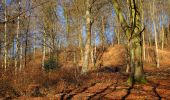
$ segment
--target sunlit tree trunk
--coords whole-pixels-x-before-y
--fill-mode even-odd
[[[120,45],[120,34],[119,29],[115,29],[115,31],[117,39],[117,44]]]
[[[155,37],[154,35],[155,39],[155,45],[156,59],[156,65],[158,69],[160,67],[159,58],[158,44],[158,40],[157,33],[156,24],[154,20],[155,10],[154,11],[155,7],[154,2],[153,0],[153,6],[152,13],[153,11],[152,15],[152,19],[154,27],[154,33]]]
[[[84,57],[82,69],[82,73],[86,73],[88,71],[89,61],[90,56],[91,42],[91,11],[90,0],[87,0],[86,3],[86,8],[87,6],[86,11],[86,35],[87,33],[86,38],[85,51],[84,49],[85,53],[84,51]]]
[[[165,38],[164,40],[165,35],[164,26],[165,18],[164,20],[164,15],[162,15],[162,24],[163,22],[162,27],[162,51],[164,48],[164,44]]]
[[[20,26],[20,16],[18,16],[17,21],[17,26],[16,39],[16,52],[15,56],[16,54],[15,59],[15,66],[14,64],[15,68],[15,73],[17,73],[18,67],[18,62],[19,58],[18,60],[19,56],[18,58],[19,52],[19,40]],[[21,2],[19,1],[18,5],[19,3],[19,15],[20,13],[20,8]]]
[[[45,58],[46,52],[46,33],[44,29],[43,42],[43,51],[42,64],[42,70],[44,67]]]
[[[97,35],[95,31],[94,36],[94,42],[93,40],[94,44],[93,47],[91,49],[91,56],[92,62],[94,69],[96,66],[96,59],[97,61],[96,56],[96,51],[97,53],[96,49],[97,51],[96,42],[96,35]]]
[[[4,68],[6,72],[7,66],[7,22],[6,24],[7,18],[7,11],[6,0],[4,1],[5,3],[5,8],[4,12],[5,20],[4,29],[5,27],[4,31],[5,29],[4,34]]]
[[[102,21],[101,28],[101,32],[99,32],[100,39],[101,43],[101,45],[103,48],[106,44],[106,38],[105,33],[106,29],[105,31],[106,27],[106,20],[104,16],[102,16]]]
[[[95,47],[91,46],[91,61],[94,66],[94,48]]]
[[[156,57],[156,64],[158,69],[160,67],[159,62],[159,57],[158,44],[157,34],[156,25],[153,19],[154,28],[155,40],[155,45]]]
[[[28,38],[29,34],[30,22],[30,18],[29,16],[27,25],[26,29],[27,27],[25,34],[25,46],[24,50],[25,48],[24,53],[25,53],[24,56],[25,56],[24,59],[24,65],[25,69],[27,66],[27,62],[28,48]]]
[[[64,14],[66,21],[66,36],[67,42],[67,46],[70,46],[70,38],[69,40],[70,36],[70,25],[69,16],[69,12],[67,8],[68,7],[64,7]]]
[[[146,57],[145,46],[145,33],[144,31],[142,35],[143,45],[143,59],[145,62]],[[142,25],[141,27],[143,28],[144,26],[144,16],[143,5],[142,0],[140,0],[141,14],[142,19],[141,17]]]
[[[23,51],[22,42],[20,45],[20,52],[19,59],[20,63],[19,68],[20,73],[22,70],[22,65],[23,67],[22,63],[23,59],[22,61],[23,57]]]
[[[55,36],[52,36],[51,40],[52,38],[52,53],[51,57],[54,58],[56,53],[56,51],[55,40]]]
[[[128,41],[126,51],[127,52],[126,57],[127,62],[126,69],[126,73],[129,73],[130,71],[131,65],[131,61],[130,63],[131,59],[131,56],[129,56],[130,52],[130,44],[128,40],[127,43]]]
[[[83,30],[81,26],[79,26],[79,31],[80,29],[79,36],[79,46],[80,52],[81,64],[82,66],[83,60],[83,38],[82,34]]]
[[[112,3],[114,7],[115,11],[119,21],[120,21],[122,27],[125,32],[126,35],[128,39],[130,44],[129,49],[130,51],[131,73],[129,80],[130,85],[131,84],[135,81],[142,82],[145,80],[144,75],[143,68],[142,51],[142,37],[141,32],[142,34],[141,25],[142,27],[141,22],[140,11],[137,5],[136,0],[128,0],[128,2],[131,14],[130,19],[132,25],[130,29],[123,15],[123,13],[120,8],[118,3],[117,0],[112,0]]]

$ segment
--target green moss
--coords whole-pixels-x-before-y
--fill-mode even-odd
[[[130,86],[131,86],[135,83],[141,84],[145,84],[149,82],[144,78],[146,77],[141,77],[141,78],[137,80],[138,79],[132,79],[134,78],[130,76],[127,81],[126,84]]]
[[[134,82],[133,77],[130,76],[127,81],[127,84],[130,86],[134,85],[133,84],[133,80]]]
[[[139,79],[135,79],[136,84],[137,83],[144,84],[148,83],[148,82],[145,78],[144,76]]]

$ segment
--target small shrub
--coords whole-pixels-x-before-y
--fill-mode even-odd
[[[44,68],[46,71],[50,71],[60,68],[58,63],[57,63],[56,59],[52,58],[49,58],[46,62],[45,60],[44,67]]]

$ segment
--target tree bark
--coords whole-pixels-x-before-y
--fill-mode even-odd
[[[46,33],[44,29],[43,42],[43,51],[42,64],[42,70],[44,67],[45,58],[46,52]]]
[[[143,5],[142,0],[140,0],[140,5],[141,9],[140,7],[141,11],[141,16],[142,18],[141,17],[142,25],[141,27],[144,28],[144,16]],[[145,46],[145,33],[144,31],[142,35],[143,43],[143,59],[145,62],[146,57]]]
[[[79,26],[80,33],[79,34],[79,46],[80,52],[81,64],[82,66],[83,61],[84,57],[83,59],[83,35],[82,37],[83,30],[81,26]]]
[[[86,37],[86,41],[85,48],[84,57],[82,69],[82,73],[86,73],[88,71],[89,61],[90,56],[91,42],[91,9],[90,0],[87,0],[86,3],[87,8],[86,13],[86,35],[87,33]]]
[[[36,49],[36,34],[34,32],[34,36],[33,47],[33,58],[35,61]]]
[[[19,59],[20,63],[19,68],[20,73],[22,70],[22,65],[23,67],[22,63],[23,59],[22,61],[23,55],[23,51],[22,42],[20,45],[20,53],[19,57],[20,55]]]
[[[15,68],[15,73],[17,73],[18,69],[18,60],[19,56],[18,58],[19,52],[19,41],[20,27],[20,16],[18,16],[17,21],[17,28],[16,41],[16,52],[15,56],[16,54],[15,59],[15,66],[14,64]],[[19,13],[20,15],[20,10],[21,2],[19,1],[18,5],[19,3]]]
[[[112,0],[112,3],[114,7],[116,14],[127,37],[127,40],[129,40],[130,46],[129,48],[130,52],[130,59],[131,65],[130,63],[131,69],[131,74],[129,80],[129,84],[131,84],[136,81],[141,82],[143,82],[145,78],[144,77],[143,67],[142,52],[142,38],[141,19],[140,12],[137,10],[139,9],[137,5],[136,0],[128,0],[128,2],[131,14],[130,17],[131,26],[129,27],[124,17],[120,7],[119,6],[117,0]]]
[[[162,24],[163,22],[162,27],[162,51],[164,48],[164,44],[165,38],[164,40],[165,35],[164,26],[165,18],[164,20],[164,15],[162,15]]]
[[[153,7],[152,11],[153,9],[152,13],[153,11],[152,15],[152,19],[154,27],[154,33],[155,37],[154,35],[155,39],[155,46],[156,60],[156,65],[158,69],[160,67],[159,58],[158,44],[158,40],[157,33],[156,24],[154,20],[155,10],[154,12],[155,7],[154,9],[155,5],[154,7],[154,0],[153,2]]]
[[[4,34],[4,68],[6,72],[7,66],[7,22],[6,24],[7,18],[7,11],[6,0],[5,1],[5,8],[4,12],[5,20],[4,29],[5,27],[4,31],[5,29]]]
[[[102,27],[101,25],[101,31],[99,36],[100,36],[101,45],[103,48],[106,44],[106,38],[105,33],[106,29],[105,31],[106,25],[106,20],[104,16],[102,16],[102,25],[101,23]]]

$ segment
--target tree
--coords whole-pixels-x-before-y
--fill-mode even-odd
[[[6,24],[7,18],[7,9],[6,0],[4,0],[4,15],[5,19],[4,28],[4,68],[6,72],[7,66],[7,53],[8,55],[7,48],[7,22]]]
[[[156,24],[154,20],[155,9],[154,11],[155,7],[154,9],[155,5],[154,7],[154,2],[153,0],[153,4],[152,8],[153,6],[152,10],[153,14],[152,12],[152,21],[154,26],[154,30],[155,40],[155,46],[156,60],[156,65],[158,69],[160,66],[159,61],[159,57],[158,44],[158,38],[157,33]]]
[[[18,67],[17,69],[18,65],[18,60],[19,56],[18,58],[19,52],[19,42],[20,28],[20,16],[18,16],[17,21],[17,26],[16,39],[16,52],[15,56],[16,54],[15,59],[15,66],[14,64],[15,68],[15,73],[17,73]],[[21,3],[19,0],[18,5],[18,12],[19,10],[18,14],[20,14],[21,8]]]
[[[128,0],[128,3],[130,11],[130,24],[131,26],[128,25],[127,22],[124,17],[123,14],[122,10],[121,10],[117,1],[118,0],[112,0],[112,3],[116,14],[120,22],[123,29],[124,30],[130,44],[129,46],[130,50],[130,59],[131,65],[130,63],[131,69],[131,74],[129,79],[129,83],[132,84],[132,83],[137,81],[138,82],[143,82],[145,80],[144,75],[143,69],[142,52],[142,34],[143,30],[141,26],[142,26],[141,21],[140,11],[136,1],[138,0]]]
[[[83,63],[82,69],[82,73],[86,73],[88,71],[89,59],[90,55],[91,43],[91,9],[90,0],[86,0],[86,32],[87,36],[86,34],[86,40],[85,49]]]

